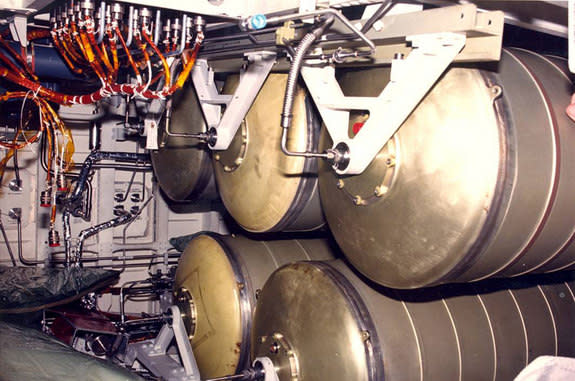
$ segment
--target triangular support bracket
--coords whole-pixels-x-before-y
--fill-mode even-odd
[[[129,344],[127,352],[125,362],[128,366],[133,366],[137,361],[146,368],[154,375],[168,381],[201,381],[198,368],[184,324],[181,317],[181,312],[177,306],[170,306],[168,310],[171,312],[171,323],[167,322],[163,325],[158,335],[155,339]],[[172,358],[167,352],[174,338],[180,355],[181,363]]]
[[[192,72],[192,78],[207,125],[208,132],[211,137],[208,141],[209,147],[214,150],[224,150],[228,148],[242,122],[276,61],[276,52],[260,51],[245,54],[248,63],[246,68],[241,71],[239,84],[233,95],[225,95],[219,94],[214,78],[214,72],[209,66],[206,59],[198,59]],[[226,107],[222,116],[222,106]]]
[[[466,40],[466,35],[462,33],[436,33],[410,36],[405,39],[411,43],[413,50],[405,57],[396,57],[392,62],[391,79],[377,97],[359,97],[345,96],[335,77],[335,70],[333,66],[308,65],[301,68],[301,73],[334,143],[331,149],[343,160],[334,162],[333,169],[340,175],[349,175],[362,173],[388,141],[395,133],[464,47]],[[353,110],[369,110],[369,118],[358,133],[353,138],[348,135],[349,114]]]

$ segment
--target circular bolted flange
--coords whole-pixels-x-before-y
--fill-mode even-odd
[[[197,317],[197,313],[193,298],[190,292],[184,287],[180,287],[175,293],[175,304],[179,309],[181,313],[182,320],[187,332],[190,339],[194,336],[196,325]]]
[[[270,336],[264,336],[260,337],[260,344],[269,346],[269,348],[266,359],[272,364],[273,373],[276,375],[277,379],[284,379],[293,381],[297,381],[299,378],[299,361],[292,347],[283,334],[275,332]]]
[[[397,168],[397,157],[398,151],[396,138],[392,138],[386,145],[384,149],[385,158],[382,162],[384,167],[378,170],[383,173],[383,177],[379,183],[375,185],[369,184],[358,184],[355,176],[344,178],[339,178],[336,182],[337,189],[342,190],[356,206],[366,206],[383,198],[389,192],[392,187]]]

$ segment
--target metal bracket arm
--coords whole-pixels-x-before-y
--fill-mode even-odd
[[[413,49],[405,59],[394,59],[392,63],[391,80],[377,97],[345,97],[335,78],[335,69],[331,66],[318,67],[310,66],[303,66],[301,73],[316,104],[334,144],[332,149],[345,157],[345,161],[334,164],[334,170],[339,174],[358,174],[363,172],[381,149],[393,135],[464,47],[466,39],[465,34],[449,33],[439,33],[406,37],[406,41],[411,41]],[[349,110],[369,110],[370,117],[353,139],[348,136]]]
[[[200,381],[200,376],[197,364],[193,355],[192,349],[182,320],[180,311],[177,306],[171,306],[169,309],[172,315],[172,324],[166,323],[161,329],[157,337],[152,340],[148,340],[138,343],[134,343],[129,345],[125,361],[126,364],[132,366],[136,360],[139,362],[155,375],[169,381]],[[167,354],[167,350],[175,337],[182,364],[180,364]]]
[[[27,34],[27,18],[25,15],[17,14],[12,17],[9,24],[9,28],[13,39],[19,42],[22,47],[26,47],[28,45]]]
[[[215,132],[216,139],[207,142],[212,150],[224,150],[228,148],[240,125],[276,61],[276,54],[272,52],[255,52],[246,54],[249,63],[246,70],[241,72],[239,85],[233,95],[219,95],[214,79],[214,72],[210,69],[206,60],[201,59],[197,61],[192,72],[192,78],[207,124],[208,132]],[[225,113],[221,114],[222,105],[226,106]]]

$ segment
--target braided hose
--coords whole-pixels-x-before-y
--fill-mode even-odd
[[[285,129],[289,128],[291,126],[292,116],[292,112],[296,86],[299,73],[305,56],[307,52],[313,44],[325,31],[334,21],[334,16],[330,15],[323,22],[320,26],[304,36],[297,47],[295,56],[293,58],[288,77],[287,82],[281,118],[281,127]]]

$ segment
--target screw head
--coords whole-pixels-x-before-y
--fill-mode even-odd
[[[389,189],[387,186],[381,185],[380,186],[376,186],[374,193],[375,196],[380,197],[387,193]]]
[[[273,342],[271,346],[270,347],[270,353],[274,354],[278,354],[280,350],[281,346],[278,342]]]

